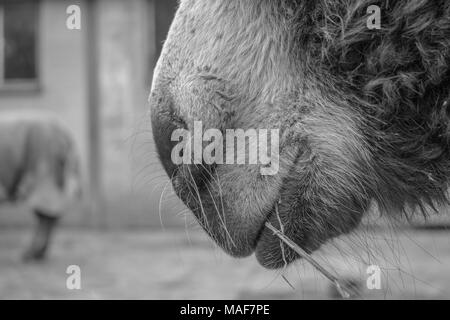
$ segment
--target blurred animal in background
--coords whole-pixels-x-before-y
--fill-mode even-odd
[[[182,0],[156,68],[150,100],[153,133],[160,158],[177,194],[192,211],[207,233],[229,254],[240,257],[255,253],[259,263],[268,268],[280,268],[296,259],[298,254],[280,242],[266,226],[267,220],[308,253],[314,251],[331,239],[354,230],[374,202],[383,213],[408,214],[448,203],[448,190],[450,183],[450,1],[412,0],[316,0],[271,0],[249,1],[227,0]],[[193,134],[195,121],[202,121],[204,130],[217,129],[221,132],[231,129],[280,129],[279,173],[273,176],[262,176],[258,165],[228,165],[220,163],[176,163],[171,159],[175,143],[171,134],[177,129],[186,129]],[[380,30],[368,28],[368,7],[376,4],[381,10],[381,26]]]
[[[36,219],[34,234],[31,243],[23,255],[26,261],[43,259],[46,255],[55,226],[72,201],[81,196],[81,190],[79,166],[79,160],[73,140],[70,133],[64,126],[51,116],[26,113],[0,112],[0,203],[5,202],[26,203],[33,213]]]

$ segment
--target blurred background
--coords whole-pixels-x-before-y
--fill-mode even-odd
[[[26,206],[20,203],[5,203],[0,206],[0,299],[101,299],[105,298],[196,299],[250,299],[267,298],[282,299],[332,298],[336,295],[326,280],[302,261],[288,269],[275,272],[262,269],[252,257],[236,260],[226,256],[204,235],[185,208],[173,194],[167,178],[159,165],[152,140],[147,101],[152,79],[152,73],[177,6],[177,0],[0,0],[0,111],[15,110],[33,113],[50,113],[62,121],[74,137],[82,165],[83,197],[64,218],[55,236],[48,259],[39,263],[23,263],[19,255],[30,239],[34,220]],[[412,225],[396,220],[397,229],[374,214],[356,234],[334,241],[315,255],[327,268],[356,283],[361,298],[450,298],[450,236],[448,229],[447,208],[440,208],[442,214],[426,221],[413,221]],[[67,269],[72,264],[81,268],[81,290],[70,290],[66,287]],[[374,264],[381,267],[381,289],[369,290],[366,285],[368,266]],[[69,15],[66,11],[71,4],[81,8],[81,29],[69,29],[66,24]]]

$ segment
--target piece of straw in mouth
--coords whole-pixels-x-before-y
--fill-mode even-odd
[[[301,257],[307,261],[334,284],[337,290],[342,297],[346,299],[350,298],[350,294],[345,290],[343,285],[341,285],[339,279],[330,272],[323,267],[309,254],[300,247],[294,242],[286,236],[285,236],[283,232],[274,227],[270,222],[266,222],[265,224],[267,228],[271,230],[280,240],[293,250]],[[275,207],[276,213],[278,216],[278,202]]]

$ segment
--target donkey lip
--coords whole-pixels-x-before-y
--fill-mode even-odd
[[[278,228],[280,224],[279,219],[276,214],[274,207],[267,217],[259,232],[255,248],[255,256],[259,263],[264,267],[268,269],[278,269],[300,258],[294,251],[283,244],[278,237],[274,235],[270,229],[266,227],[265,223],[268,222]],[[298,245],[307,252],[310,253],[318,249],[320,245],[318,241],[312,241],[304,231],[295,229],[287,232],[287,236]]]

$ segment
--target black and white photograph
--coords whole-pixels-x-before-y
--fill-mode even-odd
[[[450,0],[0,0],[0,300],[177,300],[166,319],[227,319],[237,315],[265,319],[276,315],[275,302],[300,303],[305,300],[450,300]]]

